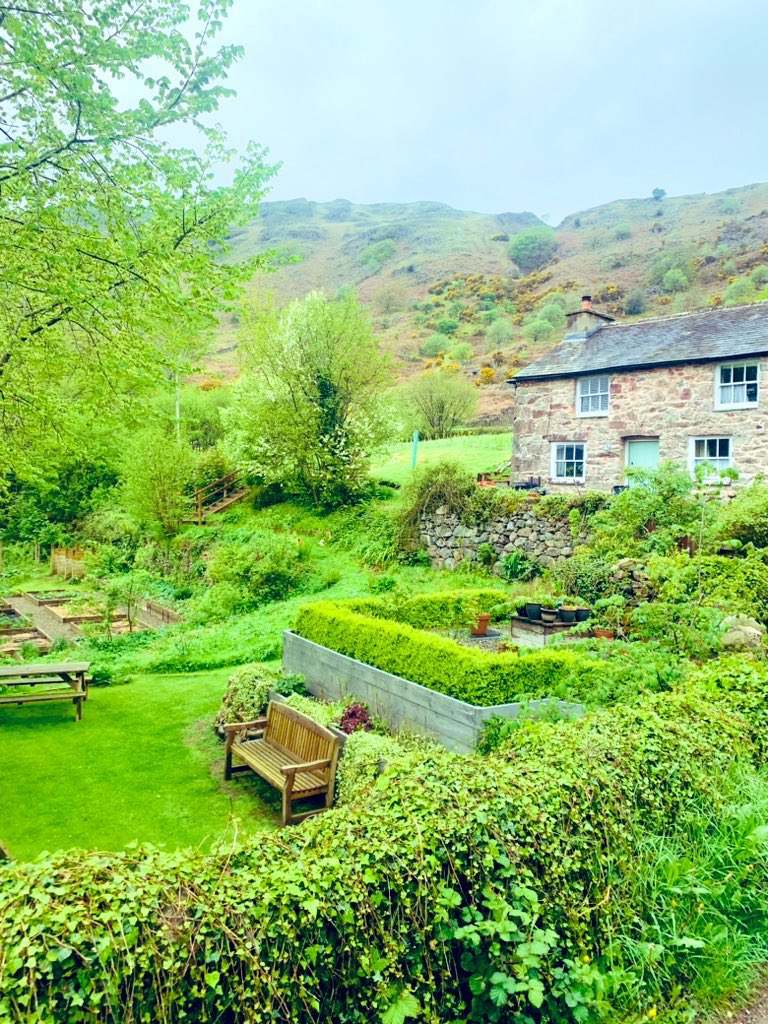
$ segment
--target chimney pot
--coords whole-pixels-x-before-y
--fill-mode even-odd
[[[591,295],[582,295],[582,308],[585,310],[591,310],[592,306],[592,299]]]

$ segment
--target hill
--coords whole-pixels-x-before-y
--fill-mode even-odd
[[[330,294],[351,286],[370,309],[375,328],[396,356],[404,378],[435,361],[454,363],[482,385],[481,422],[501,422],[509,415],[510,389],[498,383],[562,337],[563,312],[587,290],[602,309],[623,320],[762,298],[768,275],[768,185],[756,184],[716,194],[621,200],[567,216],[557,228],[549,229],[533,213],[478,214],[435,203],[357,205],[341,199],[321,204],[303,199],[263,204],[259,219],[230,236],[238,258],[273,248],[282,256],[273,276],[258,275],[251,284],[252,295],[273,292],[279,302],[320,289]],[[516,266],[510,255],[510,241],[531,228],[552,233],[554,256],[536,268]],[[235,369],[238,325],[236,315],[223,320],[210,370],[228,377]]]

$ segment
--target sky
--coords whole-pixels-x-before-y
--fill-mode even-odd
[[[238,148],[253,139],[269,148],[271,160],[283,162],[269,198],[347,199],[361,203],[435,200],[460,208],[490,213],[529,210],[557,224],[565,215],[620,198],[647,196],[657,186],[674,195],[717,191],[768,179],[768,5],[762,0],[666,0],[397,0],[236,0],[221,38],[243,44],[246,53],[229,77],[239,96],[224,102],[218,118]]]

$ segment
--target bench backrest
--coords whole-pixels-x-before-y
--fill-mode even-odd
[[[322,759],[335,759],[340,745],[339,739],[329,730],[294,708],[278,702],[270,702],[267,712],[268,721],[264,734],[264,739],[295,755],[297,762],[306,763]]]

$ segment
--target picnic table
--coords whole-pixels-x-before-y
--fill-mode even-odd
[[[7,688],[24,687],[22,692],[0,692],[0,705],[49,702],[59,700],[71,700],[76,706],[76,721],[82,718],[82,702],[87,699],[88,672],[90,668],[90,662],[66,662],[64,663],[43,663],[0,666],[0,690]],[[36,692],[33,687],[58,685],[57,689]]]

